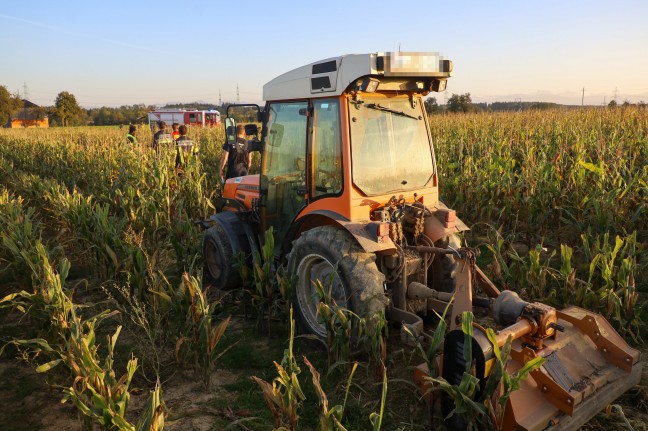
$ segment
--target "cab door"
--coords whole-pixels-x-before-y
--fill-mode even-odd
[[[261,186],[261,193],[265,195],[262,210],[262,226],[265,231],[272,226],[274,230],[276,248],[280,247],[295,217],[307,204],[306,168],[308,119],[308,101],[292,101],[290,102],[270,102],[267,107],[267,116],[262,165]]]

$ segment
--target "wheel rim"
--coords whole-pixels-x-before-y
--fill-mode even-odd
[[[319,298],[315,287],[315,283],[318,279],[322,285],[327,291],[330,287],[331,298],[337,306],[348,308],[348,303],[343,283],[334,266],[325,258],[317,254],[310,254],[303,258],[300,263],[297,270],[298,280],[296,295],[299,309],[309,329],[321,338],[326,338],[326,328],[322,319],[317,312],[319,302]]]
[[[223,271],[223,258],[219,252],[218,248],[216,246],[213,242],[208,240],[205,244],[204,257],[205,255],[205,263],[210,274],[214,280],[219,280],[222,275]]]

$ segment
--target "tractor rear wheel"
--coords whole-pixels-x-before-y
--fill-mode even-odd
[[[219,224],[215,224],[205,231],[203,238],[203,290],[210,286],[219,290],[228,290],[237,286],[238,274],[234,267],[233,254],[230,242],[223,229]]]
[[[288,257],[288,271],[297,275],[297,283],[295,287],[293,300],[297,323],[302,331],[316,336],[322,341],[326,340],[326,328],[318,313],[319,298],[315,288],[315,282],[319,280],[326,290],[330,289],[331,297],[337,305],[348,309],[361,317],[384,310],[387,301],[384,292],[384,277],[375,264],[375,254],[365,252],[351,235],[345,230],[329,226],[321,226],[304,232],[293,244],[293,248]]]
[[[451,292],[455,291],[456,275],[458,264],[455,256],[451,254],[447,255],[435,255],[434,259],[428,273],[428,278],[432,277],[432,288],[441,292]],[[457,250],[461,247],[461,241],[457,235],[452,234],[434,242],[435,247],[444,248],[450,248]]]

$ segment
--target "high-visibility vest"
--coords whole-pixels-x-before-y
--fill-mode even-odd
[[[172,135],[167,133],[163,133],[158,135],[157,136],[154,140],[156,146],[163,145],[169,145],[173,143]]]
[[[177,139],[176,142],[176,165],[184,164],[185,159],[188,155],[196,152],[196,148],[193,140],[189,139]]]

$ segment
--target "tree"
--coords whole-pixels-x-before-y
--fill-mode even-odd
[[[426,99],[424,103],[425,109],[428,115],[438,113],[439,111],[439,106],[435,97],[431,97],[427,99]]]
[[[64,90],[63,92],[59,93],[55,102],[56,114],[59,119],[62,126],[76,125],[79,121],[82,113],[82,110],[78,104],[74,95]]]
[[[22,104],[22,100],[17,96],[13,96],[9,93],[8,89],[4,86],[0,86],[0,127],[1,127],[10,122],[10,118],[15,112],[21,108]]]
[[[611,100],[608,104],[608,108],[616,108],[617,106],[617,102],[615,100]]]
[[[461,95],[453,94],[450,98],[447,103],[447,109],[451,112],[471,112],[475,110],[474,106],[471,99],[470,93],[466,93]]]

